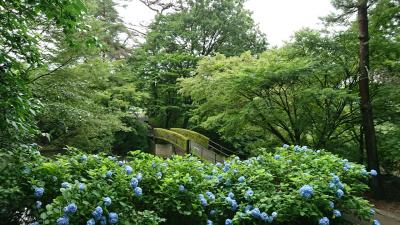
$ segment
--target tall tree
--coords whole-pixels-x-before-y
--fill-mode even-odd
[[[357,18],[359,45],[358,81],[359,85],[360,107],[362,119],[362,133],[364,137],[364,143],[367,155],[367,164],[369,169],[374,169],[378,172],[378,176],[374,177],[371,182],[371,188],[378,198],[381,194],[382,186],[380,183],[380,169],[379,164],[375,129],[373,116],[372,105],[370,97],[369,62],[369,57],[370,53],[369,46],[368,9],[374,5],[377,2],[373,0],[359,0],[355,1],[349,0],[333,0],[332,2],[335,7],[343,11],[339,18],[342,18],[357,13]]]
[[[244,0],[202,0],[198,1],[187,0],[174,3],[178,5],[173,12],[157,15],[155,21],[151,24],[145,41],[139,48],[135,50],[130,60],[135,74],[142,81],[141,88],[149,92],[151,97],[148,107],[148,113],[157,126],[188,126],[189,110],[191,103],[190,98],[183,98],[178,92],[179,88],[176,82],[178,78],[193,76],[198,61],[201,57],[221,53],[228,55],[237,55],[249,50],[256,54],[265,50],[267,45],[265,37],[252,20],[250,12],[244,8]],[[146,1],[147,3],[164,4],[170,4],[163,1]]]
[[[369,42],[368,19],[368,0],[360,0],[357,6],[357,16],[359,32],[359,82],[360,104],[361,110],[363,131],[365,140],[365,146],[367,154],[367,163],[369,169],[374,169],[378,172],[378,176],[380,175],[380,171],[377,148],[376,137],[374,123],[371,100],[370,101],[369,80]],[[382,192],[381,186],[379,181],[379,177],[373,177],[371,182],[371,186],[374,193],[378,195]]]

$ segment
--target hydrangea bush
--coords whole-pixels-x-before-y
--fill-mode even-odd
[[[66,225],[71,224],[202,224],[306,224],[343,224],[343,214],[353,215],[372,222],[373,211],[370,204],[361,197],[367,189],[366,181],[373,173],[367,172],[363,166],[349,162],[325,151],[314,151],[300,146],[285,146],[276,149],[275,153],[265,153],[257,157],[244,160],[233,157],[223,163],[211,164],[190,156],[175,156],[170,159],[164,159],[137,151],[131,152],[128,158],[123,161],[115,157],[102,155],[86,155],[75,150],[69,155],[59,156],[52,160],[44,160],[30,164],[29,182],[31,186],[31,198],[29,202],[29,211],[33,223]]]

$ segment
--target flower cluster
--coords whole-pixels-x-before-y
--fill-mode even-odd
[[[113,174],[113,172],[111,171],[107,171],[106,173],[106,177],[110,178]]]
[[[104,197],[103,200],[105,206],[110,206],[112,202],[111,198],[109,197]]]
[[[229,205],[230,203],[231,209],[232,211],[236,211],[238,207],[237,201],[234,198],[234,194],[231,192],[230,191],[227,197],[226,196],[226,201],[227,201]]]
[[[42,197],[44,192],[44,188],[40,187],[34,187],[34,196],[38,198]]]
[[[312,186],[308,185],[305,185],[301,187],[299,191],[299,192],[301,196],[302,197],[307,199],[311,198],[313,194],[313,190]]]
[[[202,206],[204,207],[208,205],[207,201],[204,196],[203,194],[199,194],[199,199]]]
[[[71,185],[67,182],[63,182],[62,184],[61,182],[61,187],[67,189],[68,187],[69,189]]]
[[[66,215],[75,213],[77,211],[77,207],[75,203],[72,203],[70,204],[65,207],[64,208],[64,212]]]
[[[319,225],[329,225],[329,221],[330,222],[328,218],[326,217],[324,217],[319,220]]]
[[[334,175],[330,183],[329,182],[329,187],[336,190],[336,195],[338,198],[342,198],[344,195],[344,186],[341,182],[338,176]]]

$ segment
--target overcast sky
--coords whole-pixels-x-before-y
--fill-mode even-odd
[[[304,27],[319,28],[321,25],[319,17],[328,15],[333,9],[330,3],[330,0],[248,0],[245,7],[253,12],[253,18],[259,25],[262,31],[267,35],[268,41],[271,45],[281,45],[284,41],[289,40],[291,35],[296,31]],[[154,12],[150,10],[137,0],[132,0],[127,3],[127,8],[118,8],[120,14],[126,22],[134,24],[144,23],[148,24],[154,17]]]

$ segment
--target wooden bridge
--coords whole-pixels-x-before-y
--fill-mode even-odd
[[[194,131],[180,128],[162,129],[164,128],[153,128],[151,134],[152,139],[153,137],[154,151],[155,154],[164,157],[168,157],[174,154],[182,155],[187,154],[191,154],[196,156],[203,160],[208,161],[214,163],[219,162],[223,162],[225,158],[235,153],[212,141],[207,137],[201,134]],[[164,143],[160,143],[160,140],[164,141]]]

